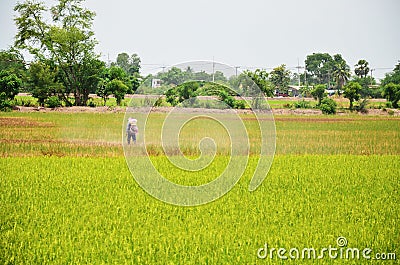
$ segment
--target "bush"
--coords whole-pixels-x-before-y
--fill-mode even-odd
[[[332,99],[328,98],[324,98],[319,106],[323,114],[334,114],[336,113],[337,103]]]
[[[304,109],[311,108],[310,102],[305,100],[301,100],[299,101],[294,103],[294,107],[296,108],[300,108]]]
[[[30,97],[23,97],[19,98],[15,98],[15,101],[16,105],[20,106],[29,107],[37,107],[38,105],[35,99]]]
[[[355,105],[355,110],[362,113],[368,113],[368,111],[366,107],[367,107],[368,101],[367,99],[363,99],[363,100],[358,103],[360,104]]]
[[[0,95],[0,111],[11,111],[13,109],[14,105],[15,104],[13,100],[9,100],[5,92],[1,92]]]
[[[96,107],[96,103],[92,100],[88,103],[88,106],[93,108]]]
[[[62,105],[60,99],[56,96],[52,96],[48,98],[45,103],[47,107],[52,108],[60,107]]]

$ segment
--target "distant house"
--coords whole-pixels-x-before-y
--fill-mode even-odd
[[[288,93],[290,96],[297,97],[301,94],[300,91],[300,86],[289,85],[288,89]]]
[[[160,79],[152,79],[152,83],[151,87],[153,88],[157,88],[161,86],[162,84],[162,80]]]
[[[329,96],[335,95],[334,94],[338,91],[335,89],[326,89],[325,91],[328,95]]]

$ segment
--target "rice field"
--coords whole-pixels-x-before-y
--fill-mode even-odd
[[[399,222],[399,209],[400,121],[399,117],[357,116],[275,116],[276,130],[276,154],[270,171],[262,185],[254,192],[248,192],[248,186],[257,162],[257,142],[260,137],[252,115],[240,114],[250,138],[250,151],[249,160],[243,176],[230,192],[214,202],[194,207],[179,207],[156,200],[144,191],[133,178],[125,162],[122,138],[124,115],[117,113],[22,113],[0,113],[0,229],[0,264],[269,264],[273,263],[318,264],[360,264],[367,263],[398,264],[400,235]],[[172,167],[156,142],[152,143],[151,159],[155,167],[173,182],[185,185],[197,185],[209,182],[224,169],[229,159],[225,134],[217,130],[213,136],[222,150],[208,167],[198,172],[190,172]],[[371,259],[318,258],[298,258],[278,259],[276,250],[273,257],[259,258],[266,243],[270,249],[312,248],[319,249],[337,246],[337,237],[345,237],[350,248],[372,248]],[[182,128],[182,143],[185,155],[193,159],[199,155],[198,138],[214,130],[199,130],[201,120]],[[158,113],[154,115],[152,131],[158,130],[166,114]],[[376,254],[386,254],[387,260],[376,260]],[[138,164],[146,157],[140,153],[136,158]],[[139,125],[144,117],[139,112],[137,116]]]

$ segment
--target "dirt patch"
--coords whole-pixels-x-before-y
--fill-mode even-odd
[[[40,122],[32,120],[28,118],[16,117],[0,117],[0,127],[54,127],[54,125],[52,123],[48,122]]]

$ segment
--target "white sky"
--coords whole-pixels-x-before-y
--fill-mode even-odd
[[[201,1],[183,0],[87,0],[85,5],[97,13],[94,23],[94,30],[99,43],[96,49],[103,55],[102,59],[106,61],[108,53],[111,60],[115,60],[117,54],[122,52],[137,53],[141,58],[144,72],[160,70],[162,65],[168,66],[179,63],[196,60],[212,60],[234,66],[272,68],[284,63],[290,68],[297,66],[298,58],[302,66],[307,55],[316,52],[341,53],[352,69],[359,59],[365,59],[370,62],[371,68],[390,68],[376,70],[373,76],[382,77],[384,72],[390,71],[400,59],[400,18],[398,14],[400,7],[400,0],[294,0],[205,0]],[[0,25],[1,29],[0,40],[0,49],[5,49],[12,44],[16,29],[13,21],[15,0],[0,0]],[[45,0],[46,3],[54,4],[55,0]]]

